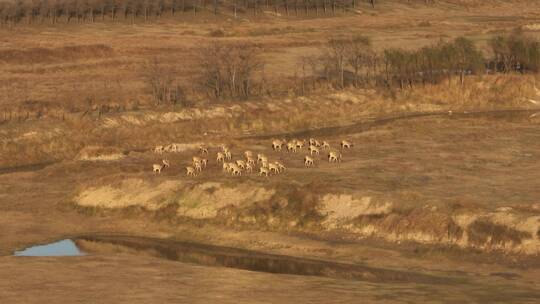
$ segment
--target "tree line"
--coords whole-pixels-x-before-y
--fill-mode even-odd
[[[20,24],[92,23],[98,21],[107,21],[118,22],[123,20],[132,22],[141,21],[146,22],[166,16],[174,17],[185,13],[197,14],[207,12],[235,16],[248,14],[259,15],[265,11],[287,16],[310,15],[316,16],[323,15],[334,15],[340,12],[345,12],[356,8],[362,1],[375,5],[375,0],[15,0],[17,1],[0,2],[0,26],[12,26]]]
[[[296,94],[303,95],[310,91],[324,89],[340,90],[351,87],[362,88],[398,89],[405,90],[420,86],[450,82],[456,79],[463,86],[467,76],[498,73],[538,73],[540,69],[540,42],[520,32],[515,32],[508,35],[496,36],[489,41],[489,55],[485,55],[469,38],[460,37],[450,41],[441,42],[415,50],[388,49],[378,52],[374,51],[370,39],[363,36],[354,36],[343,38],[331,38],[322,46],[318,55],[303,57],[297,62],[295,77],[275,79],[270,80],[265,73],[268,64],[261,58],[262,50],[255,45],[247,43],[234,43],[218,40],[212,42],[200,52],[198,63],[198,74],[194,76],[193,82],[197,92],[204,92],[205,97],[215,100],[237,100],[260,96],[275,96],[292,91]],[[178,103],[177,99],[165,99],[155,94],[156,103]],[[168,73],[153,73],[157,78],[164,77]],[[171,90],[176,92],[178,87],[176,82]],[[186,94],[181,94],[182,98],[186,98]]]

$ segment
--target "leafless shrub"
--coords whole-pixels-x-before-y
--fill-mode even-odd
[[[164,66],[158,58],[154,58],[155,59],[148,63],[144,66],[143,76],[150,89],[156,105],[166,104],[166,103],[175,105],[178,104],[187,105],[187,104],[183,88],[180,85],[172,70]]]
[[[256,74],[262,73],[263,69],[263,64],[259,57],[259,49],[253,45],[244,43],[231,44],[215,41],[207,46],[201,53],[200,60],[200,83],[205,91],[211,96],[217,99],[232,98],[230,99],[247,98],[258,93],[256,88],[262,85],[256,81]]]

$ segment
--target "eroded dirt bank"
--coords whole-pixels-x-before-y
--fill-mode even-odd
[[[362,133],[341,132],[340,128],[326,130],[320,135],[336,147],[340,138],[346,137],[356,143],[354,150],[343,151],[343,163],[329,164],[323,155],[318,156],[315,168],[304,168],[301,157],[307,152],[289,153],[272,151],[266,137],[235,142],[233,149],[237,158],[246,148],[284,162],[287,168],[284,174],[266,179],[255,175],[232,178],[223,173],[220,166],[212,158],[208,168],[197,178],[185,178],[183,169],[197,149],[166,156],[174,159],[175,167],[160,177],[137,174],[113,175],[81,185],[72,199],[76,207],[85,212],[129,210],[140,213],[158,214],[175,222],[209,223],[228,227],[317,234],[340,234],[348,239],[379,238],[396,243],[406,241],[510,253],[536,255],[540,252],[540,191],[534,182],[540,175],[538,160],[538,122],[529,118],[529,113],[510,112],[503,115],[452,117],[424,117],[372,126]],[[139,155],[125,161],[140,164],[140,158],[157,156]]]

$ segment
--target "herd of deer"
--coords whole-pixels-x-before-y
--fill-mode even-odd
[[[280,161],[270,161],[266,155],[258,153],[255,159],[253,152],[248,150],[243,153],[243,158],[232,162],[232,151],[225,145],[220,145],[221,150],[216,153],[216,164],[222,166],[223,172],[232,176],[239,176],[244,173],[249,174],[253,173],[255,167],[258,165],[258,175],[267,177],[272,174],[279,174],[284,172],[286,168]],[[277,139],[272,141],[272,149],[277,152],[282,152],[285,148],[288,153],[295,153],[307,146],[307,150],[310,154],[304,156],[304,166],[309,167],[314,166],[315,160],[314,155],[320,155],[322,149],[328,151],[327,158],[329,163],[341,162],[342,158],[342,154],[338,151],[332,150],[328,141],[319,141],[311,137],[309,141],[303,140],[295,140],[287,141],[283,139]],[[200,156],[196,156],[192,157],[191,165],[185,167],[186,176],[195,176],[202,172],[208,165],[208,159],[206,158],[209,154],[208,148],[200,145],[199,150]],[[161,164],[153,164],[153,172],[158,175],[165,168],[170,167],[169,160],[163,159]],[[157,146],[154,150],[155,153],[161,154],[164,152],[176,152],[175,145],[172,144],[165,147],[161,146]],[[345,139],[340,142],[341,150],[352,148],[353,144]]]

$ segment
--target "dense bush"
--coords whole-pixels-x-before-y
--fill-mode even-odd
[[[506,73],[513,71],[520,71],[518,72],[531,71],[536,72],[540,71],[540,42],[526,36],[520,32],[515,32],[507,36],[497,36],[490,40],[489,44],[493,53],[494,57],[492,61],[490,61],[489,66],[493,71]]]

